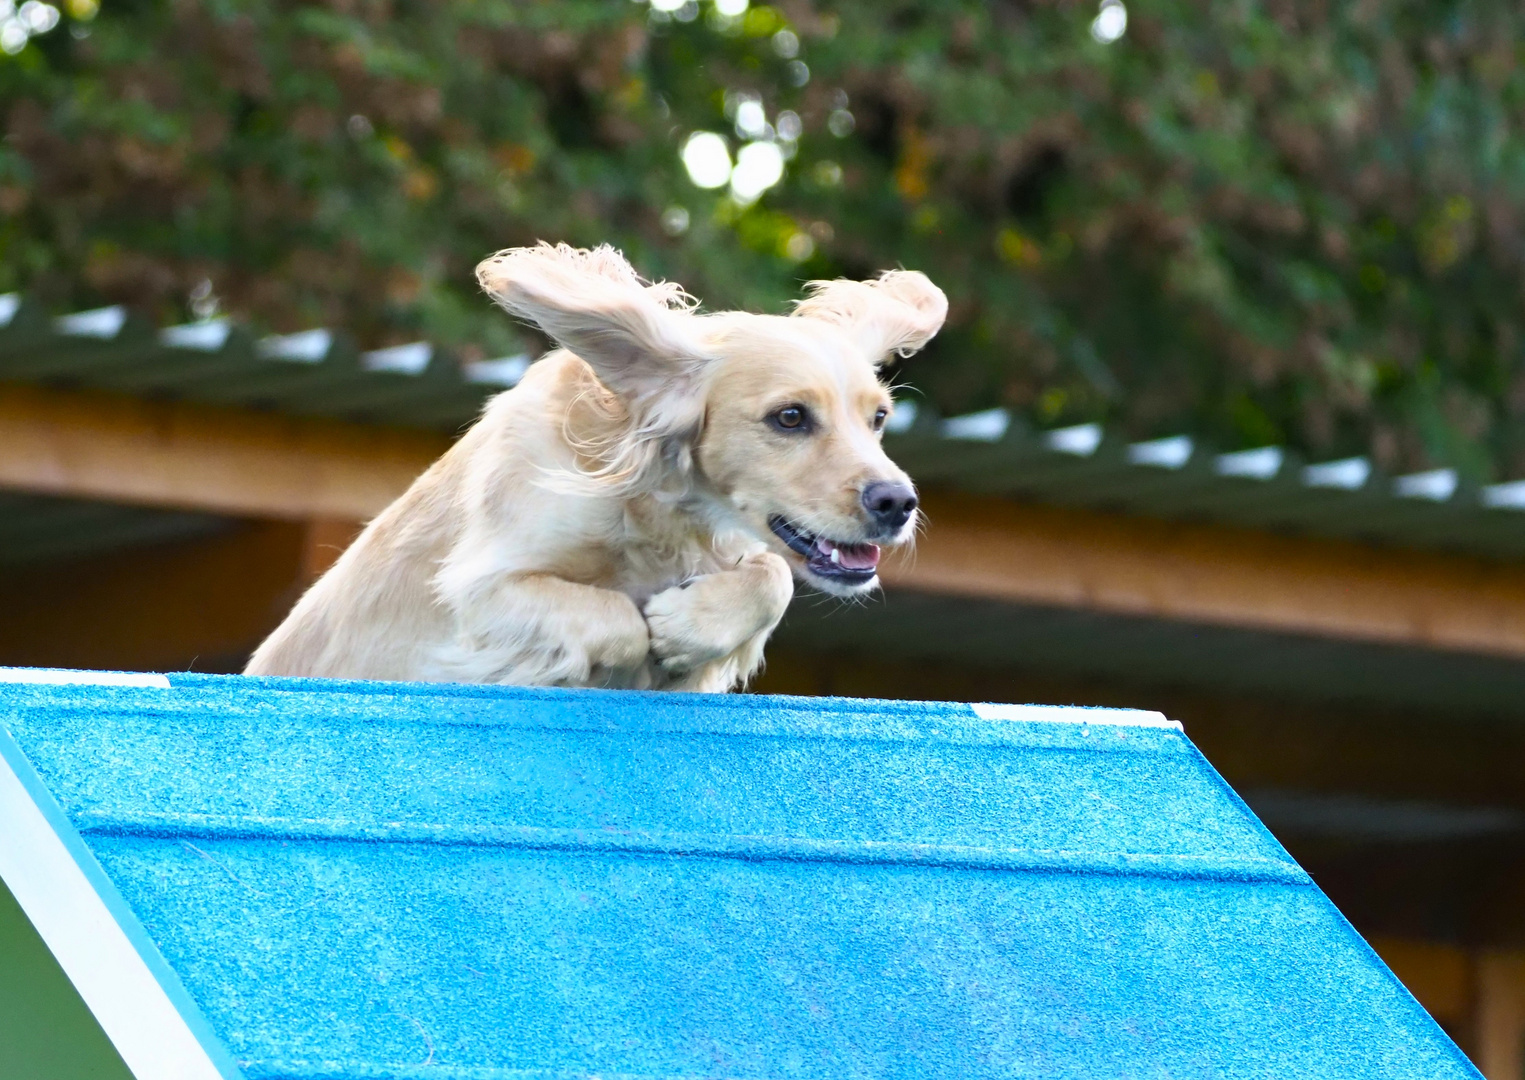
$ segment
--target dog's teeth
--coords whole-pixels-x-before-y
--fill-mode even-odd
[[[830,553],[830,559],[833,564],[840,565],[841,561],[841,553],[839,548],[833,548]]]

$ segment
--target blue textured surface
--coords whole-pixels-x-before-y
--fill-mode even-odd
[[[175,676],[170,690],[0,685],[0,717],[124,900],[250,1080],[341,1078],[735,1077],[890,1078],[1476,1077],[1461,1055],[1178,731],[1147,728],[980,720],[964,705],[415,686]]]

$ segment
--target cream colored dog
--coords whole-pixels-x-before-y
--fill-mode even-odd
[[[793,577],[830,594],[849,597],[875,588],[880,546],[906,542],[915,528],[916,498],[908,478],[882,451],[879,436],[893,405],[875,370],[892,352],[908,356],[935,335],[946,315],[945,295],[918,272],[888,272],[876,280],[817,282],[790,316],[694,312],[694,302],[677,285],[644,283],[616,250],[542,246],[501,251],[477,267],[482,287],[509,312],[536,325],[561,346],[536,363],[518,386],[493,398],[474,427],[368,527],[251,657],[248,674],[726,691],[742,683],[760,666],[764,644],[791,600]]]

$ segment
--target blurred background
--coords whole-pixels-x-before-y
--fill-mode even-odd
[[[950,323],[928,350],[891,371],[901,406],[886,442],[923,487],[930,524],[916,558],[890,564],[883,598],[857,607],[801,596],[775,641],[760,691],[1117,705],[1161,709],[1175,719],[1492,1080],[1525,1079],[1525,13],[1503,3],[1012,0],[751,3],[744,0],[337,0],[323,5],[237,0],[0,1],[0,664],[234,672],[310,580],[546,346],[479,296],[471,269],[489,251],[539,240],[618,244],[647,276],[681,281],[709,307],[784,311],[805,280],[915,267],[949,293]]]

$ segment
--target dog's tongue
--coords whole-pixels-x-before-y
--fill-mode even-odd
[[[871,543],[857,544],[838,544],[823,538],[817,538],[817,546],[829,559],[835,550],[837,556],[834,561],[845,569],[859,571],[876,569],[880,556],[880,546]]]

